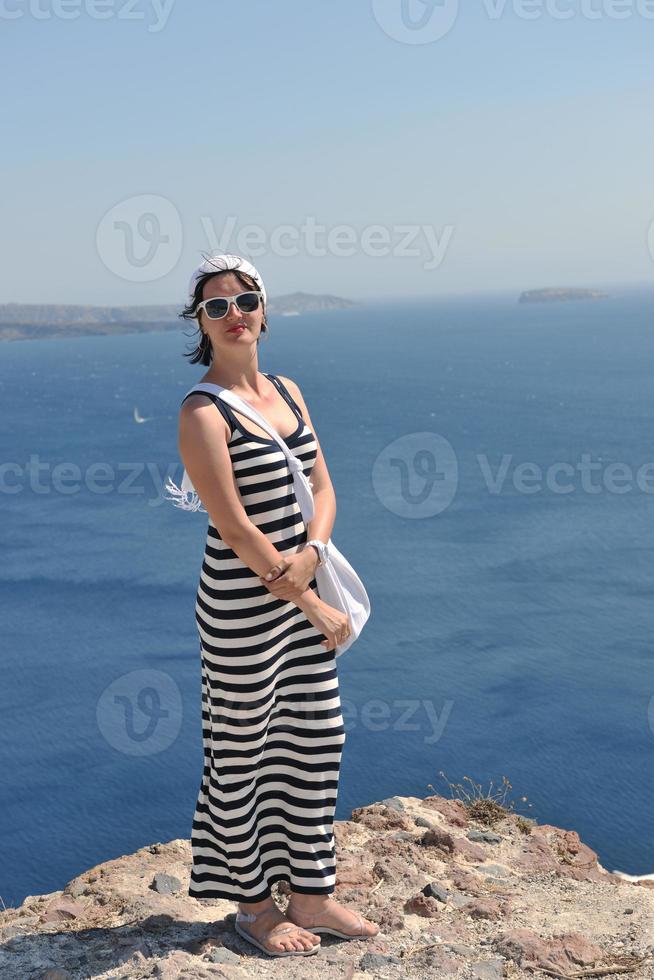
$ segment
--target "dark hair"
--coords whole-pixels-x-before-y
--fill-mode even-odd
[[[193,298],[179,315],[179,318],[190,320],[197,319],[196,310],[197,305],[202,302],[204,285],[217,275],[232,272],[247,289],[259,290],[259,286],[251,276],[236,268],[208,272],[199,278],[195,288]],[[183,356],[189,358],[189,363],[194,364],[199,362],[207,367],[212,363],[213,353],[211,341],[207,334],[202,331],[198,321],[197,333],[201,335],[193,351],[187,352]],[[264,306],[261,332],[265,333],[268,329],[265,310]],[[258,344],[260,338],[256,338]]]

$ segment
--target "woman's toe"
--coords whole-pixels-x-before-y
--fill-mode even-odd
[[[379,931],[379,927],[374,923],[370,920],[362,916],[363,926],[364,928],[363,935],[371,937],[377,935]]]

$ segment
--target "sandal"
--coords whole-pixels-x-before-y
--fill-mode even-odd
[[[348,933],[329,925],[320,923],[320,919],[329,914],[329,906],[317,913],[309,913],[291,906],[290,901],[285,914],[292,921],[296,921],[296,916],[301,919],[304,927],[311,932],[332,935],[344,939],[365,939],[377,937],[379,928],[375,934],[365,933],[365,920],[361,914],[352,909],[346,910],[357,918],[356,931]]]
[[[321,947],[320,941],[309,948],[288,950],[280,949],[272,949],[268,947],[260,940],[243,927],[242,922],[253,922],[261,916],[278,907],[274,906],[266,908],[257,913],[248,914],[238,910],[236,914],[235,929],[238,934],[265,953],[270,956],[299,956],[312,955],[318,952]],[[307,930],[298,925],[280,927],[281,923],[266,934],[265,939],[270,940],[280,936]]]

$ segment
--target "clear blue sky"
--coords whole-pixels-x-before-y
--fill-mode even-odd
[[[571,19],[555,17],[553,0],[543,1],[538,19],[526,19],[518,2],[464,0],[449,32],[428,43],[407,43],[455,11],[454,0],[430,5],[410,0],[402,23],[402,0],[314,3],[297,0],[172,0],[70,0],[0,0],[0,30],[6,94],[3,110],[2,302],[141,303],[181,301],[191,269],[231,219],[234,232],[223,241],[232,252],[246,226],[257,226],[260,239],[248,250],[273,296],[298,289],[364,298],[653,281],[654,271],[647,235],[654,216],[653,21],[643,15],[644,2],[621,0],[622,19],[616,19],[610,0],[556,0]],[[306,223],[324,227],[312,244]],[[345,225],[340,243],[326,232]],[[415,26],[428,14],[426,29]]]

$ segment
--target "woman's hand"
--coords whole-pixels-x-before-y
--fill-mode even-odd
[[[351,634],[351,626],[349,618],[346,614],[328,604],[316,597],[305,611],[307,618],[316,629],[326,637],[320,643],[328,650],[332,650],[340,643],[344,642]]]
[[[305,592],[313,580],[318,561],[318,556],[314,547],[308,546],[298,553],[283,557],[264,577],[260,577],[260,581],[267,587],[270,592],[280,599],[291,600],[298,598]]]

